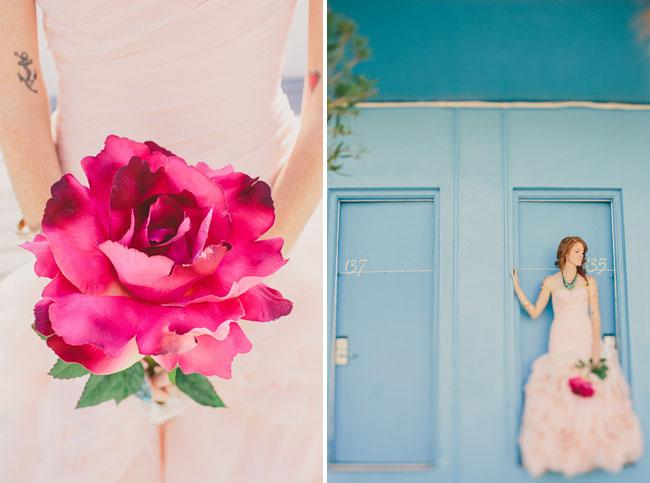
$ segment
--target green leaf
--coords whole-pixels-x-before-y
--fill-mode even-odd
[[[591,372],[595,374],[602,380],[604,380],[607,376],[608,367],[605,363],[601,363],[601,365],[597,367],[592,369]]]
[[[225,405],[215,391],[213,386],[205,376],[196,373],[188,374],[183,373],[178,367],[176,371],[175,381],[178,388],[198,403],[206,406],[219,407],[225,407]]]
[[[141,363],[138,362],[129,368],[117,373],[108,375],[101,375],[91,374],[85,386],[82,394],[77,404],[77,408],[93,406],[109,400],[113,399],[118,403],[127,397],[136,393],[142,386],[144,382],[144,369]]]
[[[90,373],[86,368],[79,364],[75,363],[70,363],[66,362],[59,358],[51,369],[48,374],[57,379],[69,379],[81,377]]]
[[[177,369],[179,368],[175,368],[170,372],[168,374],[168,378],[171,383],[171,384],[176,385],[176,381]]]

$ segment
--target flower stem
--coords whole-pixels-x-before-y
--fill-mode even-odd
[[[143,359],[146,363],[145,369],[149,377],[153,377],[155,373],[155,367],[159,365],[152,357],[148,355],[143,358]]]

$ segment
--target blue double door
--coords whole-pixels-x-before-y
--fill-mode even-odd
[[[516,443],[523,401],[523,386],[533,360],[546,351],[552,314],[551,305],[535,322],[519,309],[511,287],[510,270],[517,265],[525,293],[534,301],[544,277],[558,271],[554,264],[558,242],[567,235],[581,236],[588,244],[586,269],[599,283],[602,333],[615,338],[626,374],[630,375],[630,349],[627,310],[623,192],[635,182],[632,172],[639,173],[643,141],[625,147],[629,174],[616,170],[598,147],[600,129],[612,122],[612,113],[580,112],[572,128],[577,135],[569,138],[561,128],[576,112],[499,111],[495,110],[375,109],[363,113],[354,129],[370,152],[364,162],[349,167],[345,176],[331,175],[329,182],[329,408],[328,421],[330,482],[403,482],[528,480],[521,466]],[[583,155],[592,155],[585,172],[585,158],[575,157],[576,149],[588,140]],[[640,470],[632,468],[620,477],[633,482]],[[541,129],[548,136],[564,142],[549,143],[537,138]],[[622,114],[622,121],[634,124],[639,119]]]

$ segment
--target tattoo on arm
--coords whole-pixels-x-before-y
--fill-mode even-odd
[[[320,81],[321,77],[321,74],[319,70],[308,71],[308,81],[309,89],[312,94]]]
[[[14,54],[19,58],[18,65],[24,69],[23,73],[18,72],[18,77],[20,81],[24,83],[29,90],[35,93],[39,92],[32,87],[37,79],[37,73],[34,68],[33,72],[30,66],[33,62],[33,61],[25,51],[20,53],[14,52]]]

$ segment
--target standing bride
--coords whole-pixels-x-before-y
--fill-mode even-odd
[[[531,318],[536,319],[543,312],[551,297],[554,315],[550,331],[548,352],[535,360],[525,387],[525,403],[519,441],[523,465],[532,476],[537,477],[548,471],[560,472],[569,477],[600,468],[609,472],[620,471],[625,464],[635,462],[642,455],[643,441],[639,423],[631,404],[628,385],[620,368],[616,347],[602,347],[598,290],[596,279],[586,274],[584,267],[588,245],[580,237],[564,237],[558,247],[556,265],[560,271],[545,278],[535,305],[529,302],[519,285],[517,272],[513,269],[514,288],[520,302]],[[591,370],[599,372],[607,366],[604,380]],[[601,356],[606,360],[601,367]]]
[[[243,328],[253,343],[253,351],[235,359],[232,380],[213,380],[228,409],[217,409],[191,405],[161,426],[151,423],[138,398],[75,410],[84,380],[57,381],[46,375],[56,358],[31,329],[33,307],[46,281],[35,277],[32,262],[7,275],[0,286],[0,482],[81,482],[320,482],[322,472],[321,313],[321,221],[319,205],[322,177],[322,0],[310,0],[307,71],[299,124],[280,86],[284,50],[296,0],[86,0],[36,0],[42,9],[46,36],[59,76],[58,108],[52,118],[39,64],[34,1],[1,1],[0,13],[0,144],[23,216],[25,231],[37,233],[51,184],[67,171],[86,182],[79,160],[100,151],[109,133],[141,141],[152,140],[192,163],[202,161],[214,166],[230,163],[237,169],[264,178],[272,185],[277,221],[268,236],[284,236],[284,254],[292,260],[270,282],[295,303],[291,316],[271,324],[248,324]]]

